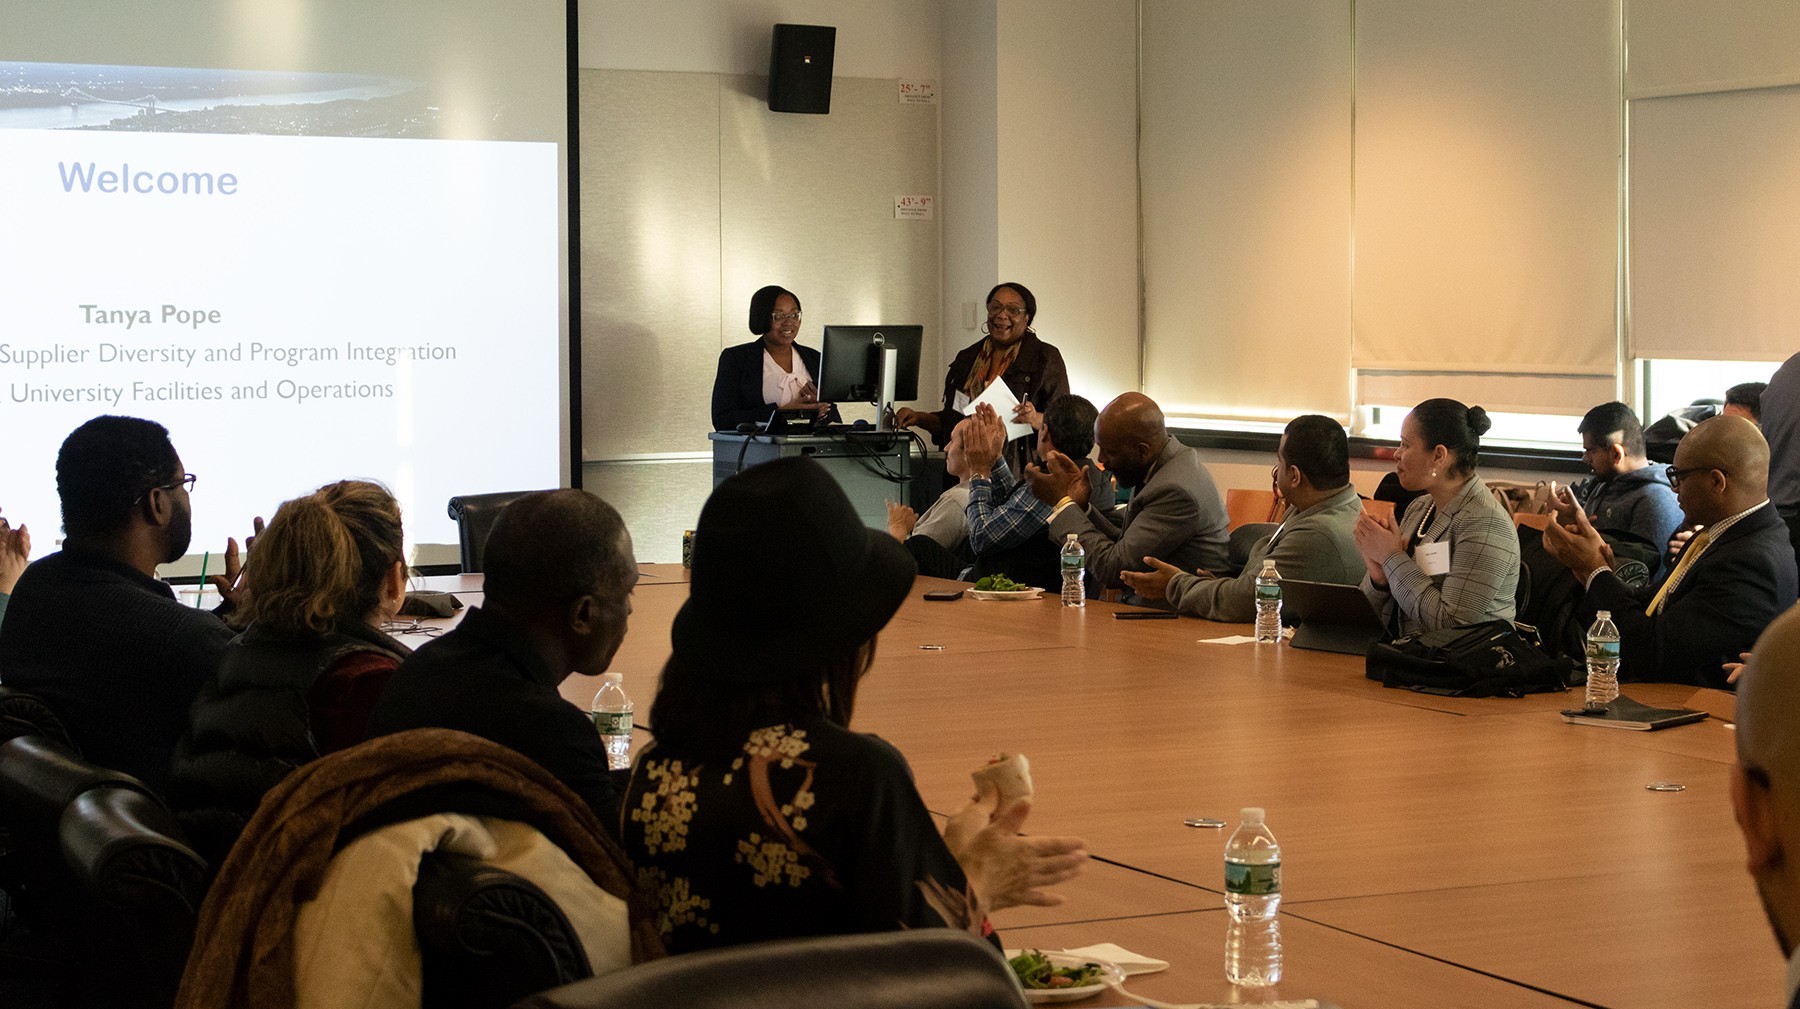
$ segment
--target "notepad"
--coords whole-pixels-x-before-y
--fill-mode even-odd
[[[1560,713],[1567,723],[1642,731],[1649,731],[1705,720],[1709,715],[1705,711],[1683,708],[1670,709],[1647,706],[1622,695],[1609,704],[1605,712],[1597,713],[1580,710],[1565,710]]]

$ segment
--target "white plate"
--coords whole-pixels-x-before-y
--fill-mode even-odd
[[[1098,995],[1108,990],[1108,984],[1104,982],[1074,987],[1051,989],[1024,989],[1027,1001],[1034,1004],[1050,1004],[1076,1001]],[[1043,953],[1055,967],[1076,967],[1093,962],[1102,969],[1103,975],[1115,983],[1122,983],[1125,976],[1122,970],[1116,965],[1106,961],[1070,955],[1056,951],[1044,949]],[[1003,951],[1008,960],[1020,954],[1021,950],[1011,949]]]
[[[1038,586],[1023,590],[1013,591],[969,590],[969,594],[973,599],[988,601],[1024,600],[1037,599],[1041,597],[1044,590]]]

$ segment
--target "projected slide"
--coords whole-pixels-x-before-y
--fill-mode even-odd
[[[249,517],[332,479],[370,476],[390,485],[403,502],[411,542],[456,542],[444,505],[452,494],[556,485],[563,459],[561,240],[558,143],[549,141],[445,139],[468,134],[460,123],[504,113],[476,102],[460,105],[404,76],[0,62],[0,430],[6,462],[0,502],[11,519],[30,523],[47,553],[59,523],[53,475],[55,451],[68,431],[102,412],[149,417],[168,427],[188,469],[200,475],[194,501],[196,553],[246,529]]]

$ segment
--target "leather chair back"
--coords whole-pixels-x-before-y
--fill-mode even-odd
[[[514,500],[534,491],[510,491],[454,496],[448,502],[448,515],[458,522],[461,568],[465,574],[483,571],[482,562],[486,540],[500,511]]]
[[[472,857],[433,851],[422,858],[413,892],[413,922],[421,953],[423,1009],[499,1009],[531,993],[589,977],[592,972],[580,939],[562,911],[549,895],[525,878]]]
[[[990,943],[951,929],[920,930],[774,941],[685,954],[631,967],[523,999],[514,1009],[648,1009],[675,1006],[696,1009],[1025,1009],[1025,999],[1011,970]]]
[[[61,743],[78,755],[79,751],[61,720],[47,704],[34,695],[0,684],[0,742],[23,735],[39,735]]]
[[[62,968],[67,1000],[78,1006],[159,1007],[171,1003],[187,953],[206,880],[206,864],[186,844],[170,810],[136,778],[87,763],[61,744],[37,735],[25,735],[0,743],[0,805],[6,809],[11,848],[7,854],[7,873],[17,873],[21,912],[71,957]]]

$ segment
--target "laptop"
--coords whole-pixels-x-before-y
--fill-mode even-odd
[[[1384,636],[1386,628],[1359,586],[1288,579],[1282,579],[1284,619],[1289,617],[1298,624],[1290,643],[1293,647],[1365,656],[1370,645]]]

